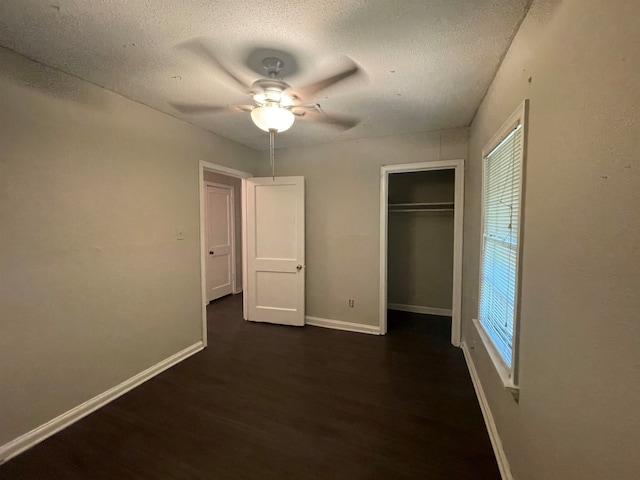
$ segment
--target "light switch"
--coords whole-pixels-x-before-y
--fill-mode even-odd
[[[182,227],[176,227],[176,240],[184,240],[184,228]]]

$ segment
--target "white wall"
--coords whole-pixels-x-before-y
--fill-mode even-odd
[[[431,132],[366,139],[301,148],[284,149],[276,151],[276,176],[301,175],[305,176],[306,202],[306,313],[311,316],[377,326],[379,322],[379,209],[380,169],[381,165],[465,158],[468,150],[466,129],[456,129],[440,132]],[[261,165],[261,175],[269,175],[268,157],[265,153]],[[355,299],[355,308],[349,308],[348,299]]]
[[[463,328],[465,341],[476,348],[471,352],[516,480],[637,479],[640,471],[640,347],[640,192],[640,53],[640,4],[637,0],[535,1],[500,69],[472,125],[466,183]],[[481,149],[525,97],[531,99],[523,239],[521,322],[521,393],[518,405],[504,389],[470,321],[477,315],[478,266],[480,234]]]
[[[205,160],[252,172],[256,153],[105,90],[43,66],[0,48],[0,407],[0,446],[112,387],[201,339],[201,310],[199,228],[198,161]],[[185,240],[176,241],[176,227],[184,228]]]

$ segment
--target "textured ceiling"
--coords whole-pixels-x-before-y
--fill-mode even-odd
[[[278,148],[455,127],[469,124],[516,29],[525,14],[529,0],[143,0],[1,0],[0,5],[0,44],[41,62],[77,76],[217,134],[257,149],[268,148],[268,135],[254,127],[247,112],[226,112],[195,117],[177,113],[168,102],[219,104],[249,103],[247,99],[219,69],[178,45],[197,37],[226,65],[249,84],[259,76],[251,69],[251,52],[261,48],[282,50],[295,60],[297,71],[284,79],[295,88],[340,70],[347,55],[366,72],[322,91],[315,99],[326,113],[360,118],[362,123],[349,131],[337,131],[328,126],[298,119],[290,130],[277,136]]]

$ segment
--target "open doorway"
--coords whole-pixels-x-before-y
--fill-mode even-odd
[[[201,282],[202,298],[202,329],[203,341],[207,346],[207,308],[210,302],[213,308],[217,299],[228,295],[242,293],[245,275],[244,248],[243,236],[245,228],[245,220],[243,212],[245,179],[253,176],[248,173],[207,162],[201,161],[199,167],[200,217]]]
[[[424,163],[387,166],[382,167],[381,183],[380,312],[380,333],[386,335],[389,317],[397,322],[405,318],[418,323],[431,320],[450,330],[451,344],[459,346],[460,336],[463,183],[463,160],[454,160]]]
[[[241,222],[240,200],[241,180],[235,177],[231,177],[210,171],[204,171],[205,207],[205,255],[206,299],[209,303],[229,294],[236,294],[241,292],[242,271],[241,240],[242,233]]]

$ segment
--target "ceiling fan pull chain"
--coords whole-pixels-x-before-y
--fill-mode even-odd
[[[270,148],[270,163],[272,171],[272,179],[275,180],[275,167],[274,150],[275,136],[275,132],[274,128],[269,130]]]

